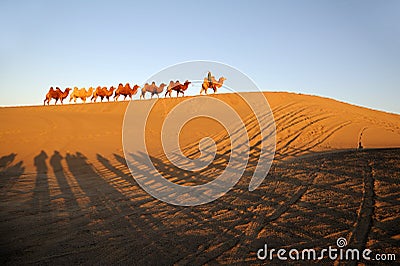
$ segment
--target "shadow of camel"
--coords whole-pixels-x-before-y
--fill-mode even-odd
[[[155,199],[140,188],[130,175],[124,158],[116,154],[109,157],[98,154],[92,162],[81,152],[62,154],[55,150],[50,157],[43,151],[34,158],[36,174],[25,177],[36,186],[25,194],[33,199],[28,201],[15,197],[3,198],[4,206],[10,206],[7,214],[1,209],[2,232],[9,231],[1,237],[2,255],[3,264],[15,262],[24,264],[111,263],[138,264],[189,264],[193,265],[221,263],[238,264],[258,264],[256,251],[267,242],[269,248],[314,248],[318,249],[334,246],[338,237],[346,237],[350,247],[368,247],[379,253],[394,253],[400,250],[395,237],[400,233],[398,227],[399,217],[393,214],[398,213],[400,184],[399,168],[400,154],[398,150],[368,150],[319,155],[278,162],[273,165],[266,179],[256,191],[248,192],[248,183],[253,171],[247,169],[239,182],[225,195],[211,203],[192,207],[173,206]],[[224,168],[224,162],[216,162],[209,169],[199,173],[187,173],[175,167],[163,158],[151,157],[153,164],[163,176],[179,183],[205,183],[214,178]],[[137,155],[133,167],[139,168],[141,174],[150,177],[151,172],[140,163],[144,159]],[[321,260],[320,264],[331,264],[333,261]],[[271,263],[280,264],[276,257]],[[227,160],[222,154],[220,160]],[[48,162],[52,170],[48,169]]]
[[[5,189],[12,187],[13,184],[15,184],[25,171],[25,167],[23,165],[23,161],[19,161],[19,162],[13,164],[17,154],[13,153],[9,154],[0,158],[0,190],[4,188]]]

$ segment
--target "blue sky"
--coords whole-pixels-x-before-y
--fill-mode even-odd
[[[0,106],[42,104],[49,86],[69,87],[110,86],[120,82],[141,83],[158,71],[170,65],[191,60],[210,60],[225,63],[237,68],[249,76],[265,91],[288,91],[319,95],[376,109],[400,114],[400,1],[158,1],[121,1],[0,1]]]

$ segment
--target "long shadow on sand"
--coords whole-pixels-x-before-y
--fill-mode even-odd
[[[98,154],[95,161],[91,161],[82,153],[68,153],[64,156],[55,151],[49,161],[53,171],[49,172],[46,161],[48,157],[44,151],[34,158],[37,171],[33,200],[29,203],[19,202],[14,198],[5,204],[17,204],[31,215],[24,219],[11,212],[6,219],[13,219],[13,226],[19,228],[12,236],[13,252],[7,254],[6,262],[67,264],[72,263],[126,263],[139,265],[148,264],[186,264],[197,265],[207,263],[251,264],[259,263],[255,252],[267,242],[269,248],[324,248],[335,245],[337,237],[346,237],[351,247],[368,247],[377,252],[399,252],[399,245],[396,238],[400,233],[398,227],[399,217],[393,214],[399,213],[399,150],[373,150],[357,152],[353,151],[295,159],[274,164],[265,180],[257,190],[249,193],[248,185],[254,165],[250,165],[237,185],[223,197],[211,203],[194,207],[172,206],[154,199],[139,187],[130,175],[123,157],[116,155],[109,157]],[[199,174],[187,173],[171,165],[162,158],[151,157],[155,166],[162,175],[180,184],[204,183],[210,181],[223,170],[226,158],[222,157],[212,165],[213,169],[204,171]],[[141,175],[148,175],[149,171],[139,163],[144,159],[139,156],[132,158]],[[322,260],[317,262],[331,265],[332,261]],[[280,260],[274,259],[271,264],[279,264]]]
[[[13,163],[15,159],[17,154],[13,153],[10,154],[5,156],[0,157],[0,190],[5,187],[8,186],[8,187],[17,182],[19,177],[24,173],[25,169],[23,165],[23,161],[20,161],[16,163]]]
[[[9,203],[18,198],[19,191],[15,189],[15,185],[22,180],[21,178],[25,171],[23,161],[14,162],[17,155],[16,153],[11,153],[11,154],[0,157],[0,264],[4,264],[8,259],[6,258],[12,257],[15,250],[12,243],[14,224],[12,214],[19,213],[19,209],[15,209],[14,205]]]

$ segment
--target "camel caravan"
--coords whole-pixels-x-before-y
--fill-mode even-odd
[[[63,91],[57,86],[55,90],[52,86],[46,95],[44,102],[44,105],[49,105],[51,100],[55,99],[55,106],[59,100],[63,105],[63,100],[69,96],[69,102],[74,101],[75,104],[79,98],[84,104],[89,97],[91,102],[95,102],[99,97],[102,103],[105,98],[109,102],[111,97],[113,97],[114,101],[118,101],[118,97],[123,96],[125,101],[128,96],[131,101],[133,96],[136,95],[141,86],[135,85],[132,88],[128,82],[124,86],[121,82],[117,88],[111,86],[110,88],[99,86],[95,89],[91,87],[87,90],[84,88],[73,87],[75,89],[67,88]],[[152,99],[156,95],[158,99],[160,95],[166,87],[164,97],[172,97],[172,92],[176,91],[176,96],[178,98],[181,93],[183,98],[191,82],[186,80],[182,85],[179,80],[175,81],[170,80],[168,87],[164,82],[157,86],[155,82],[145,84],[141,89],[140,99],[145,99],[146,92],[150,94]],[[200,94],[207,94],[207,89],[212,89],[214,93],[217,93],[218,88],[221,88],[226,78],[221,77],[217,81],[214,76],[210,76],[204,79],[201,89]],[[72,91],[70,95],[68,94]]]

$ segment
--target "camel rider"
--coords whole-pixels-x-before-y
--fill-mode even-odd
[[[210,89],[212,86],[213,88],[212,75],[210,71],[209,70],[208,72],[208,76],[207,77]]]

